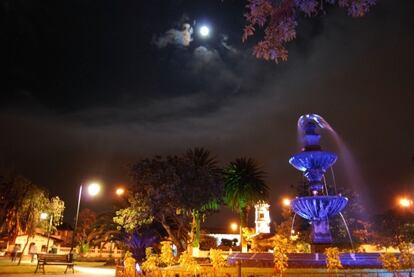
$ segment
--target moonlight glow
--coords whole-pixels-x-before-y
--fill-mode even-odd
[[[209,27],[208,27],[204,25],[205,26],[200,27],[199,32],[202,37],[205,37],[209,36],[210,32],[210,31]]]

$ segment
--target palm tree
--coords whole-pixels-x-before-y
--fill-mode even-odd
[[[220,205],[223,188],[220,171],[217,165],[217,160],[213,157],[211,155],[209,151],[203,148],[196,148],[188,150],[184,155],[186,175],[185,180],[189,182],[193,188],[192,192],[196,194],[195,197],[188,197],[188,199],[195,199],[197,203],[191,203],[192,205],[191,214],[193,219],[192,222],[192,239],[193,248],[199,248],[201,220],[207,213],[218,209]]]
[[[256,161],[250,158],[238,158],[227,166],[224,171],[224,203],[233,210],[238,212],[240,216],[240,239],[242,250],[246,248],[246,243],[243,237],[242,230],[246,225],[248,212],[250,208],[260,201],[266,200],[268,196],[268,188],[263,179],[265,173],[260,168]]]

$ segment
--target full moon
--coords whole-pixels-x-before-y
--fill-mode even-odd
[[[210,29],[206,26],[202,26],[199,30],[200,35],[204,37],[207,37],[209,35],[210,31]]]

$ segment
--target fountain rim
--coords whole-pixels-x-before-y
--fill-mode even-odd
[[[291,201],[294,201],[300,199],[326,199],[330,198],[331,199],[340,199],[338,198],[346,199],[346,201],[349,201],[348,197],[340,195],[310,195],[308,196],[297,196]]]

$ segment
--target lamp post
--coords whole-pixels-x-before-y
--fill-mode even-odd
[[[51,214],[50,216],[48,213],[44,212],[42,212],[40,216],[40,218],[44,220],[48,218],[49,217],[48,231],[46,232],[48,233],[46,249],[46,253],[48,253],[49,247],[50,236],[51,232],[51,228],[53,220],[53,215]]]
[[[79,187],[79,193],[78,197],[77,208],[75,218],[74,231],[73,229],[72,238],[70,252],[69,252],[71,262],[73,259],[73,250],[75,242],[75,238],[77,229],[79,213],[80,206],[82,195],[83,186],[82,183]],[[96,183],[90,183],[87,188],[89,195],[93,196],[97,195],[100,191],[100,185]]]

